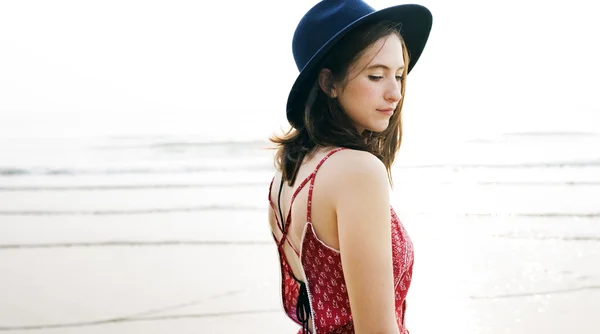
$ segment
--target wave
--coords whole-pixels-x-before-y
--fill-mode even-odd
[[[211,166],[201,166],[174,168],[167,168],[163,169],[155,168],[108,168],[104,169],[66,168],[34,167],[36,168],[0,168],[0,177],[41,175],[46,176],[101,175],[115,175],[138,174],[181,174],[194,173],[217,172],[222,171],[226,172],[247,171],[266,171],[273,170],[273,166],[269,164],[267,165],[253,165]]]
[[[541,137],[545,136],[554,137],[591,137],[600,136],[600,133],[589,132],[557,131],[533,131],[531,132],[516,132],[501,134],[504,136],[530,137]]]
[[[128,185],[124,184],[116,185],[73,185],[63,186],[59,185],[41,186],[0,186],[0,192],[34,192],[38,191],[42,192],[51,191],[103,191],[126,190],[142,190],[183,189],[223,188],[230,188],[261,187],[265,186],[265,182],[238,182],[234,183],[196,183],[174,184],[136,184]],[[472,185],[489,186],[565,186],[569,187],[590,186],[600,186],[600,181],[560,181],[554,182],[550,181],[530,182],[526,182],[516,181],[512,182],[500,181],[483,181],[481,182],[473,182]],[[460,185],[466,183],[446,181],[435,182],[438,185]]]
[[[235,205],[207,205],[205,206],[184,207],[162,208],[134,209],[120,210],[4,210],[0,211],[0,216],[72,216],[87,215],[100,216],[123,215],[137,215],[158,214],[181,213],[212,211],[261,211],[266,210],[266,207],[241,206]]]
[[[109,175],[146,174],[181,174],[215,172],[235,172],[240,171],[245,172],[270,171],[274,171],[274,166],[270,163],[265,164],[255,165],[242,164],[236,165],[206,166],[195,166],[175,168],[116,168],[94,169],[79,168],[23,167],[4,167],[0,168],[0,177],[23,176],[29,176],[36,175],[40,176]],[[600,167],[600,159],[598,160],[568,161],[502,164],[426,164],[402,165],[393,167],[393,169],[419,168],[424,169],[446,168],[457,169],[514,169],[551,168],[570,168],[593,167]]]
[[[523,181],[483,181],[473,183],[477,185],[504,186],[600,186],[600,181],[538,181],[540,182],[530,181],[527,182]],[[457,183],[451,183],[454,184],[459,184]]]
[[[600,136],[600,132],[572,132],[566,131],[562,132],[558,131],[533,131],[529,132],[516,132],[499,134],[498,136],[486,137],[476,137],[468,139],[464,139],[462,142],[470,144],[491,144],[506,143],[510,142],[517,143],[521,141],[526,141],[532,139],[546,139],[550,140],[554,139],[561,140],[582,140],[580,139],[596,141]],[[512,141],[516,140],[516,142]],[[590,144],[594,144],[590,142]]]
[[[478,169],[482,168],[503,169],[519,169],[542,168],[568,168],[591,167],[600,167],[600,159],[595,160],[565,161],[542,162],[503,164],[479,164],[475,163],[471,164],[433,164],[410,166],[414,168],[442,168],[465,169]]]
[[[237,183],[211,183],[181,184],[147,184],[125,185],[90,185],[68,186],[18,186],[4,187],[0,186],[0,192],[25,191],[80,191],[119,190],[147,190],[170,189],[184,189],[207,188],[229,188],[252,187],[266,186],[264,182],[239,182]]]
[[[269,245],[273,244],[273,241],[243,240],[159,240],[157,241],[109,241],[87,242],[68,242],[46,243],[11,244],[0,244],[0,249],[18,249],[61,248],[88,247],[151,247],[174,246],[254,246]]]
[[[498,217],[502,216],[515,217],[526,217],[553,218],[600,218],[600,212],[541,212],[537,213],[505,213],[501,214],[495,213],[465,213],[464,216],[481,217]]]
[[[33,325],[9,326],[0,325],[0,331],[16,331],[39,330],[63,328],[74,328],[94,326],[113,325],[119,323],[154,321],[161,321],[166,320],[168,321],[184,319],[215,318],[213,317],[230,317],[244,315],[251,315],[282,312],[280,308],[273,308],[271,309],[257,309],[221,312],[184,314],[161,315],[145,316],[123,316],[107,319],[88,321],[66,323],[53,323]]]
[[[470,296],[469,299],[501,299],[512,298],[544,296],[559,294],[564,294],[568,293],[585,291],[590,290],[600,290],[600,285],[592,285],[590,286],[584,286],[568,288],[542,291],[521,292],[508,294],[489,296]]]
[[[251,206],[235,205],[211,205],[187,207],[156,208],[138,209],[106,210],[0,210],[0,216],[71,216],[88,215],[99,216],[130,215],[164,214],[179,213],[191,213],[209,211],[263,211],[267,210],[268,206]],[[409,215],[428,216],[426,215],[443,216],[474,217],[505,217],[544,218],[600,218],[600,212],[538,212],[504,213],[495,213],[491,212],[485,213],[476,213],[468,212],[462,213],[418,212],[416,213],[406,213]]]
[[[600,236],[552,236],[548,235],[544,236],[541,235],[529,236],[524,235],[522,236],[510,234],[503,234],[499,235],[494,235],[494,237],[512,239],[517,239],[540,240],[548,240],[571,241],[600,241]]]
[[[273,148],[273,145],[266,141],[251,140],[247,141],[198,141],[176,140],[164,140],[127,144],[121,142],[113,144],[107,144],[94,146],[94,149],[103,150],[124,150],[145,148],[167,150],[196,149],[194,148],[203,149],[220,150],[235,151],[252,149],[256,151],[259,150],[269,150]]]

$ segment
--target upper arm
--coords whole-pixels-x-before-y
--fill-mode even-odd
[[[338,186],[335,193],[334,200],[337,215],[338,233],[342,265],[346,282],[355,329],[357,333],[398,333],[399,331],[395,316],[395,301],[391,238],[389,188],[386,168],[381,161],[369,153],[355,151],[344,156],[345,162],[336,177]]]

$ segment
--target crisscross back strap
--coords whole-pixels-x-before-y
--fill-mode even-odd
[[[269,203],[274,213],[275,213],[276,210],[274,205],[271,199],[272,186],[274,182],[275,177],[272,178],[269,188],[268,197],[268,199]],[[274,216],[278,227],[283,233],[283,227],[282,223],[278,217],[276,213]]]
[[[330,156],[339,151],[345,148],[338,148],[333,150],[332,150],[324,157],[321,160],[317,165],[311,174],[306,177],[294,192],[292,196],[287,215],[284,222],[279,222],[279,219],[277,218],[277,214],[275,214],[276,219],[278,223],[283,223],[282,234],[282,238],[278,242],[278,247],[282,247],[286,240],[290,246],[295,251],[298,256],[300,254],[293,245],[288,240],[287,236],[291,222],[291,213],[294,201],[296,197],[306,184],[310,181],[309,193],[308,194],[307,217],[307,221],[310,221],[311,215],[312,198],[312,194],[314,186],[314,180],[317,172],[321,166]],[[276,210],[271,200],[270,194],[272,186],[274,179],[273,179],[269,188],[269,201],[271,206],[273,210]],[[284,216],[281,216],[282,221]],[[281,187],[280,190],[281,193]]]
[[[288,240],[287,237],[289,230],[289,226],[291,223],[291,214],[294,201],[296,197],[312,177],[314,172],[304,179],[300,185],[295,191],[292,196],[287,215],[286,214],[285,224],[282,233],[282,237],[278,244],[280,248],[286,240],[288,243],[299,256],[299,252],[292,245]]]

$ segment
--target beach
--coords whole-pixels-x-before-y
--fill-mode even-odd
[[[0,333],[295,333],[298,327],[281,310],[277,254],[267,226],[267,188],[274,171],[267,141],[205,142],[189,137],[117,137],[80,140],[54,139],[12,139],[3,141],[0,177]],[[574,150],[569,147],[600,147],[600,133],[514,133],[453,143],[454,154],[445,154],[447,147],[415,146],[409,139],[395,166],[392,203],[415,244],[414,278],[408,297],[407,324],[412,333],[597,333],[600,323],[600,157],[592,150]]]
[[[301,17],[316,1],[258,2],[199,1],[149,2],[120,0],[97,3],[78,1],[0,1],[0,334],[146,334],[297,333],[298,327],[282,311],[278,254],[268,227],[268,187],[275,170],[267,136],[288,129],[285,104],[299,71],[292,54],[292,36]],[[403,144],[392,169],[391,203],[414,243],[415,259],[412,284],[408,294],[406,320],[411,334],[453,333],[468,334],[600,334],[600,107],[598,100],[600,67],[599,22],[593,1],[422,1],[434,14],[433,28],[427,46],[409,77],[402,103]],[[372,0],[374,9],[398,4],[394,0]]]

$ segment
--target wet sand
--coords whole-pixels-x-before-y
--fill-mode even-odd
[[[0,332],[15,333],[270,333],[295,333],[298,328],[281,310],[276,250],[267,228],[267,187],[272,172],[267,168],[242,167],[230,170],[187,171],[165,163],[166,172],[100,173],[76,171],[70,174],[3,175],[0,179]],[[407,323],[412,333],[495,333],[596,334],[600,324],[600,168],[594,165],[574,167],[558,165],[497,167],[426,165],[397,168],[392,203],[414,242],[416,257],[413,281],[408,297]],[[266,165],[264,156],[248,157]]]

